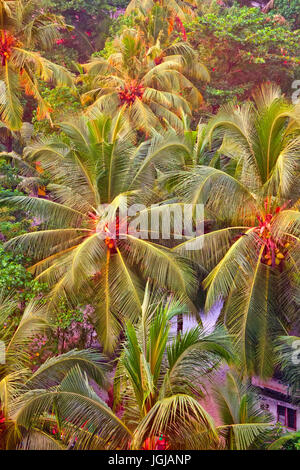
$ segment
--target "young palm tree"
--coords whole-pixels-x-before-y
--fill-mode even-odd
[[[142,315],[136,327],[128,323],[126,329],[126,341],[116,368],[114,392],[115,406],[119,411],[115,414],[95,392],[89,384],[88,379],[78,368],[74,368],[58,387],[35,391],[23,396],[17,405],[16,424],[29,430],[42,425],[44,413],[55,404],[60,422],[61,444],[67,446],[71,439],[77,449],[126,449],[157,448],[160,435],[164,436],[165,445],[172,449],[212,448],[218,445],[218,436],[212,419],[199,403],[198,398],[203,396],[202,379],[209,376],[221,359],[232,360],[230,341],[224,329],[219,329],[208,335],[198,326],[170,341],[170,319],[182,311],[182,305],[177,301],[168,300],[167,303],[150,294],[150,289],[148,284],[143,302]]]
[[[274,418],[271,414],[260,409],[258,398],[253,388],[242,383],[236,373],[228,372],[226,378],[226,383],[215,387],[214,392],[214,398],[218,406],[222,424],[217,427],[218,433],[224,440],[224,448],[230,450],[246,450],[250,448],[254,448],[260,440],[265,438],[272,429]]]
[[[216,129],[223,131],[224,139],[218,154],[231,160],[230,172],[210,166],[199,166],[171,173],[172,188],[182,202],[205,204],[206,217],[214,221],[213,231],[204,234],[197,239],[202,243],[202,250],[186,251],[186,241],[174,250],[186,255],[206,268],[208,275],[204,282],[207,292],[206,306],[209,310],[218,299],[223,298],[225,302],[221,318],[235,337],[247,374],[272,375],[274,364],[274,342],[278,336],[287,334],[296,317],[297,305],[295,294],[297,290],[296,275],[300,264],[299,235],[300,222],[299,207],[299,158],[298,151],[300,140],[296,107],[288,103],[274,87],[265,86],[255,94],[255,104],[247,103],[240,108],[226,107],[213,119],[207,132],[208,142]]]
[[[15,435],[13,402],[31,389],[42,388],[47,384],[51,386],[59,383],[71,368],[80,365],[82,371],[84,371],[100,385],[106,387],[105,367],[99,367],[103,362],[103,357],[94,351],[74,351],[49,359],[35,371],[31,371],[32,362],[29,345],[36,335],[47,332],[49,326],[46,321],[43,304],[31,301],[26,308],[16,329],[11,319],[16,314],[17,306],[13,294],[7,296],[0,292],[0,339],[1,343],[0,358],[0,414],[2,433],[5,437],[5,442],[14,441]],[[37,432],[41,440],[43,437]],[[46,442],[47,438],[42,439]]]
[[[8,125],[11,130],[20,130],[22,123],[23,108],[20,100],[22,88],[27,95],[33,95],[38,104],[38,116],[50,118],[49,106],[41,95],[38,79],[57,84],[66,84],[72,87],[72,77],[64,68],[47,60],[40,54],[39,50],[51,47],[58,36],[60,28],[66,27],[62,17],[39,11],[38,2],[30,0],[19,0],[8,2],[1,0],[0,11],[0,79],[4,85],[0,91],[0,109],[1,119]]]
[[[289,385],[290,392],[293,397],[293,400],[298,403],[300,402],[300,373],[299,368],[300,346],[300,337],[294,336],[284,336],[279,338],[277,349],[278,356],[277,361],[278,368],[280,368],[286,381]]]
[[[149,140],[136,148],[132,142],[134,133],[124,131],[122,111],[114,121],[103,115],[96,121],[88,121],[82,117],[77,124],[65,123],[60,126],[65,136],[44,141],[27,148],[27,158],[39,161],[43,169],[52,179],[46,190],[51,191],[51,198],[41,198],[26,196],[9,197],[2,200],[2,205],[19,207],[39,217],[43,222],[42,230],[15,238],[7,243],[7,248],[23,250],[37,261],[30,270],[41,280],[47,282],[52,288],[49,298],[48,309],[56,309],[60,296],[65,296],[70,300],[78,301],[78,294],[93,298],[98,316],[98,332],[105,350],[110,352],[114,349],[125,317],[135,321],[141,313],[143,280],[149,277],[166,289],[171,289],[187,296],[192,295],[195,285],[195,277],[186,260],[148,238],[151,234],[150,229],[140,233],[135,223],[136,214],[124,213],[124,209],[136,203],[148,206],[161,201],[153,189],[155,166],[158,156]],[[65,135],[70,140],[67,144]]]
[[[155,44],[147,45],[141,31],[126,29],[115,42],[116,52],[110,55],[108,59],[97,57],[82,66],[88,75],[79,79],[88,80],[90,90],[83,94],[83,103],[93,102],[87,110],[88,115],[96,117],[99,111],[115,115],[123,105],[125,114],[132,128],[140,129],[149,133],[152,129],[166,123],[177,129],[182,129],[182,122],[180,118],[182,112],[190,114],[191,106],[198,108],[203,100],[201,94],[190,80],[209,80],[209,75],[206,69],[200,62],[192,48],[185,43],[176,43],[162,49],[158,40]]]

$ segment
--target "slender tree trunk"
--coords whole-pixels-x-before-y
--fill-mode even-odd
[[[12,152],[13,148],[13,138],[11,134],[12,133],[9,133],[7,138],[7,142],[6,146],[7,148],[7,152]]]
[[[179,334],[183,332],[183,314],[179,314],[177,317],[177,334]]]

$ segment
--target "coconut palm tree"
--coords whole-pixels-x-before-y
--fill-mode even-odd
[[[115,41],[115,52],[106,59],[102,57],[95,57],[88,63],[83,65],[83,69],[87,72],[87,76],[81,76],[80,80],[88,81],[89,90],[82,97],[84,103],[92,102],[87,110],[88,116],[97,117],[98,111],[109,113],[113,116],[124,106],[126,116],[132,128],[140,129],[148,133],[154,128],[166,123],[177,129],[182,129],[182,122],[180,118],[182,112],[190,115],[192,106],[196,108],[200,106],[203,97],[191,80],[209,80],[209,75],[206,69],[200,62],[196,54],[188,44],[180,42],[172,44],[165,48],[161,47],[159,37],[154,44],[147,44],[141,31],[127,29]]]
[[[162,299],[156,294],[152,292],[148,283],[145,293],[141,318],[135,327],[129,322],[126,327],[126,339],[116,367],[114,388],[115,412],[105,404],[89,384],[88,379],[77,366],[70,372],[59,386],[31,392],[23,396],[16,406],[16,424],[29,430],[42,425],[44,413],[55,404],[60,423],[61,436],[61,444],[67,446],[71,439],[77,449],[154,449],[163,446],[174,449],[212,448],[218,445],[218,436],[212,419],[197,400],[205,393],[201,381],[209,376],[222,359],[231,361],[233,357],[229,338],[224,329],[220,328],[207,335],[200,326],[174,338],[170,339],[170,320],[180,312],[184,312],[182,305],[174,299]]]
[[[272,375],[274,364],[274,349],[276,337],[286,335],[296,319],[297,305],[295,296],[297,291],[296,273],[299,269],[299,230],[300,226],[299,203],[299,126],[297,108],[286,101],[275,87],[265,85],[255,95],[255,104],[249,102],[237,108],[227,106],[213,119],[207,132],[208,142],[216,131],[223,131],[224,139],[219,151],[220,159],[230,161],[230,171],[213,166],[198,166],[170,173],[170,180],[178,198],[183,202],[204,204],[207,219],[215,221],[211,231],[200,236],[197,240],[202,246],[202,250],[186,251],[187,241],[175,248],[175,252],[183,254],[202,265],[208,272],[204,282],[207,292],[206,306],[208,311],[220,297],[225,301],[221,318],[234,336],[242,358],[246,373],[267,376]]]
[[[279,338],[278,342],[277,351],[278,354],[277,363],[278,368],[280,368],[286,381],[289,385],[291,395],[293,396],[293,400],[298,403],[300,400],[300,374],[299,369],[300,347],[300,337],[294,336],[284,336]]]
[[[230,450],[245,450],[256,447],[261,439],[265,439],[269,432],[272,430],[274,418],[271,414],[259,408],[259,402],[254,388],[241,382],[236,373],[229,371],[227,373],[225,383],[214,387],[214,398],[217,404],[222,424],[217,427],[219,435],[224,439],[224,448]]]
[[[142,32],[147,45],[152,46],[159,40],[162,45],[166,48],[175,41],[178,42],[187,43],[187,35],[181,20],[176,15],[172,15],[168,9],[158,3],[157,3],[148,11],[146,11],[141,7],[135,11],[134,15],[131,16],[131,23],[134,28]]]
[[[72,86],[72,77],[64,68],[44,58],[39,51],[52,46],[59,33],[59,29],[67,27],[61,17],[40,11],[37,1],[27,0],[19,0],[8,2],[1,0],[0,13],[0,55],[1,59],[0,70],[0,78],[2,85],[0,92],[0,109],[1,119],[8,125],[11,130],[20,130],[22,122],[23,107],[20,100],[22,88],[27,95],[32,95],[38,103],[38,118],[50,117],[50,108],[41,95],[38,79],[54,83],[58,85],[65,84]]]
[[[50,178],[51,182],[47,187],[48,196],[42,198],[26,196],[7,197],[2,199],[2,206],[20,208],[38,216],[43,222],[42,230],[35,233],[29,233],[13,239],[6,245],[8,249],[23,250],[36,261],[30,270],[38,279],[49,283],[52,288],[48,305],[49,311],[57,308],[59,299],[63,295],[70,301],[78,302],[78,295],[92,297],[98,314],[98,331],[104,350],[111,352],[114,348],[125,317],[135,321],[141,313],[143,279],[152,278],[160,286],[178,292],[187,298],[192,295],[195,285],[195,276],[186,260],[160,245],[158,237],[152,237],[150,229],[139,232],[137,214],[140,206],[130,215],[129,209],[134,204],[144,204],[144,212],[151,204],[160,202],[160,196],[153,188],[156,173],[155,166],[158,156],[149,140],[136,147],[133,143],[133,133],[125,131],[122,110],[114,121],[103,115],[95,121],[89,121],[83,117],[76,123],[64,123],[59,125],[65,136],[40,141],[26,149],[27,158],[37,161]]]
[[[126,9],[126,14],[129,15],[133,12],[137,10],[143,10],[146,14],[154,8],[157,4],[167,12],[169,17],[170,18],[177,16],[181,21],[187,20],[195,15],[194,11],[197,5],[197,2],[193,0],[184,1],[180,0],[170,0],[172,1],[159,0],[158,2],[155,0],[131,0],[128,5]]]
[[[74,350],[59,356],[50,358],[36,370],[32,371],[32,359],[30,351],[30,344],[35,336],[46,333],[49,327],[42,302],[31,301],[27,306],[16,328],[11,318],[16,315],[17,305],[13,293],[8,296],[1,292],[0,297],[0,340],[1,344],[0,357],[0,411],[2,442],[10,441],[10,445],[16,442],[15,427],[14,412],[12,403],[29,390],[43,387],[47,384],[54,385],[59,383],[71,368],[80,365],[81,370],[86,372],[96,383],[106,388],[106,372],[107,368],[104,364],[104,357],[96,352],[86,350],[80,351]],[[37,429],[37,438],[50,445],[52,441],[39,433]]]

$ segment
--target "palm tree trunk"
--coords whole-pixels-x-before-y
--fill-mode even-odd
[[[179,314],[177,317],[177,334],[183,333],[183,314]]]

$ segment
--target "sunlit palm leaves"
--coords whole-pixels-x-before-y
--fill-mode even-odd
[[[193,79],[209,80],[209,76],[205,67],[200,64],[197,56],[190,46],[185,43],[177,43],[162,50],[158,42],[151,48],[145,43],[142,33],[137,34],[136,30],[125,30],[120,37],[115,40],[115,52],[107,59],[100,57],[94,58],[82,67],[88,74],[79,78],[88,84],[89,90],[83,96],[83,102],[88,103],[92,100],[87,112],[89,116],[96,117],[99,112],[105,112],[114,116],[124,105],[124,113],[133,129],[141,129],[149,133],[152,129],[166,123],[177,129],[182,129],[182,123],[180,116],[184,113],[190,114],[191,106],[198,108],[202,101],[201,94],[191,81]],[[163,54],[161,62],[156,65],[155,60],[159,54]]]
[[[299,106],[289,103],[283,96],[277,86],[270,84],[263,84],[253,95],[254,103],[246,103],[239,107],[228,105],[221,109],[216,117],[212,119],[210,126],[210,136],[217,130],[221,130],[225,135],[221,152],[236,163],[236,177],[247,187],[257,193],[263,193],[263,196],[270,195],[278,196],[284,200],[292,198],[295,202],[299,197],[299,184],[297,184],[299,168],[299,142],[300,137],[299,120]]]
[[[97,395],[89,384],[88,379],[77,366],[70,371],[58,386],[27,392],[16,404],[15,420],[19,426],[28,430],[43,429],[47,435],[47,414],[54,406],[62,435],[61,443],[67,446],[70,441],[76,442],[76,449],[101,449],[129,448],[138,449],[145,447],[155,448],[157,437],[164,433],[170,448],[211,448],[218,445],[219,440],[213,420],[197,400],[197,396],[202,395],[201,382],[223,357],[229,361],[233,359],[230,342],[225,330],[221,329],[211,334],[207,334],[199,328],[195,328],[183,336],[179,336],[170,341],[170,320],[178,314],[185,312],[185,307],[180,301],[171,298],[159,300],[159,296],[148,284],[143,302],[141,319],[134,329],[131,324],[127,324],[125,344],[116,371],[114,396],[116,408],[124,407],[124,412],[115,414]]]
[[[287,104],[274,88],[263,87],[256,95],[257,108],[246,104],[243,109],[232,110],[225,115],[223,110],[209,125],[211,136],[216,128],[224,130],[224,141],[218,153],[236,160],[236,172],[204,166],[198,166],[169,175],[172,188],[183,202],[204,204],[207,218],[214,221],[213,230],[198,237],[203,243],[203,249],[188,252],[185,241],[174,250],[186,255],[206,268],[209,273],[204,283],[207,290],[207,310],[222,297],[225,301],[221,321],[224,321],[235,338],[247,372],[268,376],[272,375],[274,364],[274,342],[277,336],[287,333],[295,321],[297,308],[295,296],[297,291],[296,276],[299,271],[299,214],[297,202],[299,195],[299,156],[296,149],[299,136],[299,127],[296,108]],[[278,164],[284,154],[287,158],[284,165]],[[288,152],[293,146],[294,152]]]
[[[215,387],[214,397],[218,406],[222,424],[216,428],[225,441],[225,448],[232,450],[246,450],[255,445],[255,441],[268,433],[272,426],[273,418],[271,414],[261,410],[259,407],[257,397],[255,391],[250,387],[243,384],[234,373],[228,372],[225,384]]]
[[[37,2],[20,0],[13,2],[1,2],[2,22],[0,28],[1,56],[0,77],[1,82],[0,99],[1,104],[0,109],[2,120],[13,130],[20,130],[22,123],[23,108],[21,102],[21,89],[35,98],[38,104],[38,116],[50,118],[49,106],[42,98],[38,81],[40,79],[60,85],[65,84],[72,86],[72,77],[64,68],[46,59],[36,50],[49,47],[57,37],[59,28],[64,28],[65,25],[62,18],[58,16],[35,11],[38,7]]]
[[[286,380],[291,388],[293,398],[296,402],[300,402],[300,372],[299,368],[300,360],[300,338],[296,336],[287,336],[279,338],[277,351],[278,353],[277,365],[281,370]]]
[[[166,305],[156,300],[147,289],[143,305],[143,312],[141,320],[135,329],[129,324],[126,329],[126,340],[116,372],[114,393],[117,407],[124,405],[124,419],[133,426],[135,422],[136,429],[132,446],[139,449],[147,438],[153,438],[162,434],[166,435],[171,448],[192,448],[200,443],[195,444],[193,437],[197,430],[204,429],[210,432],[211,444],[216,438],[213,421],[197,401],[198,397],[203,395],[202,381],[217,364],[220,358],[231,361],[233,357],[231,350],[230,341],[225,331],[221,329],[211,334],[207,334],[199,327],[177,337],[170,341],[170,320],[175,316],[184,312],[184,308],[176,301],[169,299]]]
[[[16,329],[12,321],[12,316],[17,315],[18,307],[12,296],[5,296],[1,293],[0,306],[0,337],[1,343],[4,347],[4,356],[1,348],[0,379],[0,409],[6,420],[7,434],[14,433],[14,423],[15,405],[22,394],[30,389],[54,385],[60,383],[69,369],[77,365],[101,386],[106,386],[106,378],[104,374],[107,368],[103,366],[103,357],[97,353],[90,351],[72,351],[63,355],[49,359],[38,369],[33,374],[31,368],[30,344],[35,336],[46,331],[50,327],[46,322],[47,317],[43,311],[44,306],[40,303],[30,302],[26,308]]]
[[[168,11],[170,17],[177,16],[183,21],[190,17],[194,16],[194,7],[198,4],[194,1],[189,1],[173,0],[169,1],[161,0],[158,2],[160,6]],[[146,12],[150,12],[153,7],[157,5],[157,2],[150,0],[131,0],[128,5],[126,10],[126,14],[131,14],[134,10],[141,9]]]
[[[98,318],[98,332],[105,350],[113,351],[125,317],[134,321],[139,317],[141,310],[143,280],[149,277],[165,288],[174,290],[184,295],[192,294],[195,283],[195,277],[186,261],[168,249],[140,235],[130,228],[134,217],[121,216],[124,206],[143,202],[146,207],[159,201],[153,190],[155,174],[154,166],[156,155],[148,141],[136,148],[132,142],[132,133],[124,131],[122,113],[113,122],[103,115],[96,121],[88,121],[82,118],[77,125],[66,123],[60,126],[71,142],[67,144],[60,138],[35,144],[26,150],[28,158],[40,160],[45,172],[51,175],[51,184],[47,187],[51,194],[51,199],[21,196],[4,199],[3,205],[17,207],[36,215],[43,221],[43,229],[17,237],[8,243],[7,248],[22,249],[37,261],[31,270],[40,280],[48,282],[53,288],[50,293],[48,307],[50,311],[56,308],[62,295],[75,302],[79,295],[88,298],[92,296]],[[115,216],[119,217],[119,237],[114,242],[111,225]]]
[[[299,269],[299,212],[288,210],[283,211],[273,215],[270,225],[270,236],[274,242],[274,248],[271,254],[266,248],[266,240],[259,235],[259,226],[242,217],[231,226],[227,225],[201,236],[203,243],[203,248],[198,251],[189,251],[185,249],[185,242],[177,247],[176,251],[187,255],[210,271],[204,283],[207,290],[207,296],[206,305],[208,310],[221,298],[226,299],[222,314],[222,319],[234,335],[248,373],[255,372],[260,375],[272,375],[274,363],[274,356],[273,352],[275,338],[282,334],[286,334],[295,319],[297,305],[295,301],[295,294],[297,290],[295,275]],[[259,213],[266,217],[262,207]],[[275,208],[269,212],[275,213]],[[220,202],[222,210],[224,206]]]

